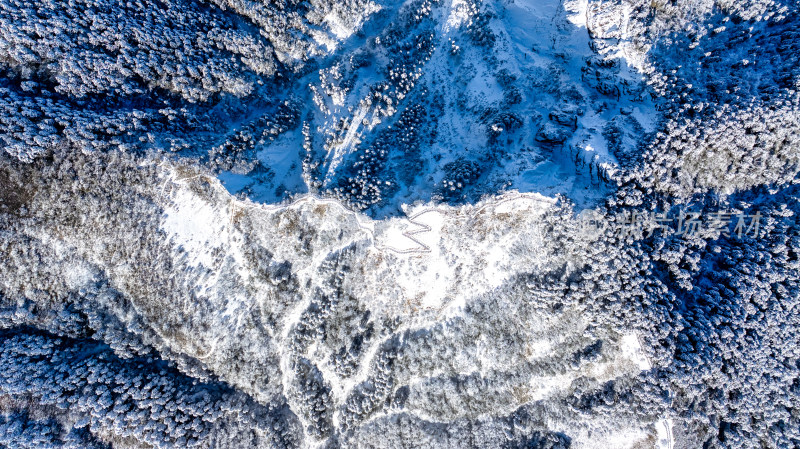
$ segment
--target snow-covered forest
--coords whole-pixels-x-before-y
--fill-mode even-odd
[[[352,0],[344,1],[192,0],[0,0],[0,448],[800,448],[800,3],[795,0]]]

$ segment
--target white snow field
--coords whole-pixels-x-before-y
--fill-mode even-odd
[[[176,263],[185,262],[187,269],[205,271],[194,286],[202,300],[211,303],[207,334],[196,335],[198,357],[235,385],[248,390],[249,379],[224,374],[233,348],[245,343],[236,340],[250,310],[268,307],[269,300],[250,293],[260,282],[254,262],[243,255],[243,243],[265,247],[273,258],[292,265],[300,289],[295,308],[282,313],[282,335],[275,335],[285,373],[292,372],[291,336],[301,322],[316,289],[326,289],[330,256],[345,249],[359,256],[347,259],[348,269],[340,274],[342,286],[356,302],[365,304],[373,318],[395,315],[401,324],[393,333],[428,332],[443,326],[444,336],[476,319],[468,311],[476,306],[476,298],[503,296],[504,284],[518,274],[542,272],[560,263],[581,264],[573,255],[556,252],[546,237],[543,226],[556,201],[543,195],[512,192],[473,205],[453,206],[421,204],[405,209],[409,218],[372,219],[333,200],[306,195],[284,205],[263,205],[233,198],[218,181],[205,175],[178,175],[170,170],[163,180],[165,213],[160,226],[168,234]],[[469,341],[451,341],[458,352],[442,359],[434,358],[430,368],[409,370],[401,382],[409,387],[409,397],[404,412],[434,423],[474,416],[501,416],[532,400],[552,409],[545,418],[546,428],[570,435],[573,448],[596,448],[672,447],[668,421],[638,422],[619,416],[574,419],[558,411],[565,394],[569,395],[579,377],[604,382],[651,368],[636,335],[612,329],[597,329],[582,317],[581,306],[567,307],[554,315],[551,310],[517,304],[513,308],[530,308],[508,316],[510,328],[519,328],[524,356],[514,356],[516,344],[505,348],[490,333]],[[317,366],[330,389],[334,410],[345,404],[367,378],[383,340],[378,339],[365,348],[355,375],[342,377],[329,362],[330,349],[316,344],[302,353]],[[469,405],[477,391],[467,391],[448,400],[453,408],[440,409],[434,405],[443,380],[452,375],[485,377],[491,396],[483,403]],[[593,337],[602,339],[602,354],[591,361],[574,364],[568,354],[585,346]],[[499,371],[515,377],[511,384],[492,384]],[[305,228],[316,234],[305,246],[297,239]],[[341,423],[345,418],[335,411],[332,420]],[[291,375],[284,374],[284,384],[292,384]],[[387,409],[371,419],[393,413]],[[552,368],[535,368],[545,362]],[[498,320],[506,314],[498,311]]]

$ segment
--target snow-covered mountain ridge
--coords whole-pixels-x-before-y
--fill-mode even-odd
[[[795,447],[799,445],[800,353],[796,334],[800,293],[800,205],[797,179],[800,135],[797,1],[474,0],[346,1],[143,0],[124,2],[50,0],[0,3],[0,342],[0,447],[243,448],[596,448]],[[657,227],[660,214],[683,209],[702,211],[703,232],[645,231],[626,224],[635,217]],[[716,211],[759,217],[760,234],[728,234],[708,221]],[[596,232],[586,233],[585,217],[605,222]]]

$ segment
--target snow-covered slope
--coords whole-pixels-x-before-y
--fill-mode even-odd
[[[218,379],[264,404],[286,403],[301,427],[291,430],[304,447],[324,446],[334,441],[361,446],[400,447],[405,425],[415,429],[414,446],[463,447],[462,437],[441,435],[426,427],[433,423],[444,426],[481,425],[485,431],[473,444],[477,447],[499,447],[505,441],[540,435],[548,441],[571,441],[571,447],[594,447],[598,440],[614,448],[656,443],[663,416],[634,415],[623,409],[585,419],[568,399],[610,381],[638,382],[637,375],[651,366],[633,328],[622,329],[607,321],[606,312],[586,303],[580,294],[571,299],[557,295],[566,274],[585,271],[587,257],[598,236],[587,236],[571,228],[568,212],[546,196],[513,192],[470,206],[421,205],[408,210],[411,220],[394,218],[378,222],[333,200],[307,196],[285,205],[271,206],[233,198],[216,179],[186,167],[173,167],[163,163],[153,166],[150,184],[136,187],[142,199],[130,206],[151,218],[139,221],[139,231],[98,218],[59,235],[46,225],[31,234],[42,248],[72,261],[74,268],[59,274],[73,291],[97,291],[98,278],[107,278],[118,296],[92,295],[85,301],[114,318],[95,322],[99,332],[107,332],[111,322],[120,322],[123,339],[116,344],[130,356],[155,349],[192,375]],[[138,248],[140,263],[132,264],[108,249],[140,232],[151,236]],[[532,415],[522,427],[505,427],[522,413]],[[152,202],[163,211],[154,218],[145,205]],[[97,433],[107,428],[99,420],[90,427]],[[170,296],[157,297],[166,282]]]
[[[488,3],[437,1],[409,2],[397,8],[385,7],[373,24],[367,23],[361,37],[349,42],[319,68],[299,80],[291,93],[305,104],[297,110],[303,124],[280,138],[256,146],[256,156],[277,175],[269,182],[281,192],[305,192],[295,179],[303,178],[308,190],[332,193],[377,217],[402,213],[398,205],[421,201],[458,203],[509,190],[566,195],[582,206],[594,204],[607,193],[607,181],[618,162],[616,156],[636,150],[635,142],[605,137],[612,133],[639,136],[653,129],[659,117],[649,96],[645,94],[644,78],[619,59],[606,61],[593,50],[580,5],[562,5],[558,0]],[[251,182],[226,182],[232,192],[263,192],[260,179],[253,177]],[[249,195],[257,201],[275,201],[271,193]],[[290,150],[298,145],[305,134],[305,154]],[[282,162],[275,164],[274,154],[281,154]]]

